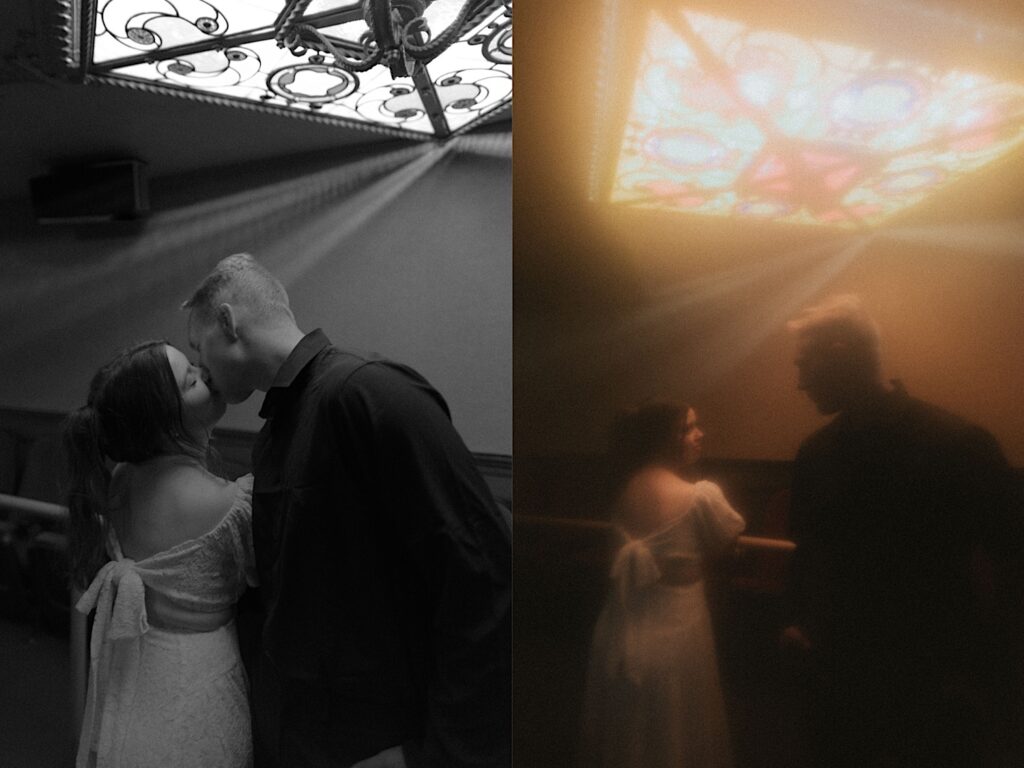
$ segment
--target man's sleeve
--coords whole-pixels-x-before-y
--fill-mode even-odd
[[[430,639],[435,665],[428,683],[428,718],[424,740],[402,745],[409,768],[506,768],[511,765],[511,531],[468,450],[452,424],[443,398],[412,370],[370,365],[358,371],[358,386],[370,398],[373,424],[372,443],[381,491],[400,516],[396,526],[401,554],[409,558],[413,572],[423,581],[430,601]]]
[[[998,443],[990,433],[978,427],[966,442],[967,449],[962,476],[968,483],[971,504],[967,504],[980,512],[976,519],[980,526],[981,540],[986,549],[996,557],[1010,561],[1024,562],[1024,517],[1020,494],[1011,469]]]
[[[785,624],[801,626],[805,631],[814,630],[806,624],[813,623],[819,575],[815,561],[821,556],[815,537],[816,504],[811,491],[810,462],[802,447],[794,461],[790,490],[790,504],[788,512],[788,529],[790,538],[797,544],[792,554],[787,572],[786,592],[784,602]]]
[[[970,516],[968,523],[975,531],[974,537],[981,547],[994,581],[990,586],[995,592],[991,597],[1013,616],[1015,623],[1024,628],[1024,618],[1020,614],[1021,601],[1024,597],[1024,507],[1018,483],[998,443],[990,433],[980,428],[972,428],[963,442],[963,450],[958,461],[957,474],[961,506]]]
[[[969,525],[975,529],[974,541],[979,545],[972,559],[972,574],[977,596],[981,598],[981,618],[985,631],[982,648],[978,648],[977,671],[986,687],[986,694],[993,702],[993,730],[1010,744],[1020,745],[1020,724],[1024,711],[1024,513],[1020,485],[995,438],[985,430],[978,428],[966,439],[960,463],[962,470],[956,478],[966,499],[963,508],[970,515]]]

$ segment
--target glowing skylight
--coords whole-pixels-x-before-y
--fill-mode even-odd
[[[852,227],[876,225],[1011,150],[1024,140],[1024,86],[963,71],[943,70],[904,60],[882,60],[870,50],[824,41],[808,41],[789,34],[751,29],[742,23],[683,10],[676,16],[651,16],[625,129],[617,157],[609,200],[619,204],[719,216],[746,216],[783,222]]]
[[[368,54],[359,38],[369,31],[360,2],[332,0],[172,0],[85,0],[83,17],[92,22],[92,29],[83,31],[84,71],[90,79],[229,104],[244,105],[352,124],[412,137],[446,136],[468,128],[486,116],[508,106],[511,100],[511,0],[473,0],[453,42],[428,58],[412,77],[395,77],[386,62],[354,72],[336,65],[331,52],[303,47],[294,53],[282,43],[283,31],[301,20],[349,58],[360,59]],[[422,43],[431,43],[449,25],[459,23],[466,0],[432,0],[423,13],[429,30]]]

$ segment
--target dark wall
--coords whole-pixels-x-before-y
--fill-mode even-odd
[[[119,348],[147,338],[163,338],[186,349],[185,317],[178,307],[217,260],[233,252],[250,251],[284,281],[301,329],[322,327],[335,344],[376,352],[414,366],[447,397],[457,427],[473,451],[511,454],[511,137],[506,133],[491,137],[499,152],[480,152],[480,138],[465,144],[460,137],[445,145],[396,143],[358,152],[328,153],[152,180],[152,215],[138,224],[37,225],[27,205],[8,204],[0,221],[0,322],[5,330],[0,345],[0,406],[64,412],[83,403],[91,374]],[[258,429],[259,396],[229,411],[222,423],[226,428]]]

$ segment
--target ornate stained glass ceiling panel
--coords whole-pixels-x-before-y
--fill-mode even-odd
[[[274,0],[263,2],[245,2],[241,0],[219,0],[215,3],[192,0],[169,2],[162,0],[107,0],[97,4],[92,59],[94,63],[104,63],[145,53],[169,50],[182,45],[215,41],[228,35],[272,29],[281,9],[281,3]]]
[[[83,32],[87,36],[85,73],[90,79],[241,106],[245,105],[412,137],[445,137],[465,130],[510,105],[512,86],[511,0],[433,0],[422,13],[428,30],[416,40],[426,46],[452,24],[453,33],[445,45],[409,63],[409,76],[394,73],[385,61],[366,67],[340,66],[335,55],[343,55],[349,64],[378,50],[360,2],[257,0],[99,0],[85,5],[93,27]],[[289,33],[300,25],[305,28],[300,45],[289,45]]]
[[[938,68],[909,60],[886,59],[864,48],[759,29],[703,12],[681,11],[651,15],[615,164],[609,199],[620,204],[723,217],[751,217],[782,222],[852,228],[877,225],[1010,151],[1024,140],[1024,86],[968,71]]]

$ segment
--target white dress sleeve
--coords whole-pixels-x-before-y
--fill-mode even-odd
[[[746,527],[745,520],[730,504],[719,487],[710,481],[702,481],[697,484],[698,494],[697,511],[699,515],[701,539],[706,555],[715,556],[729,547]]]
[[[232,557],[238,565],[241,576],[249,586],[258,586],[253,545],[252,526],[252,506],[251,501],[253,477],[250,473],[236,480],[239,487],[238,495],[230,512],[230,544]]]

